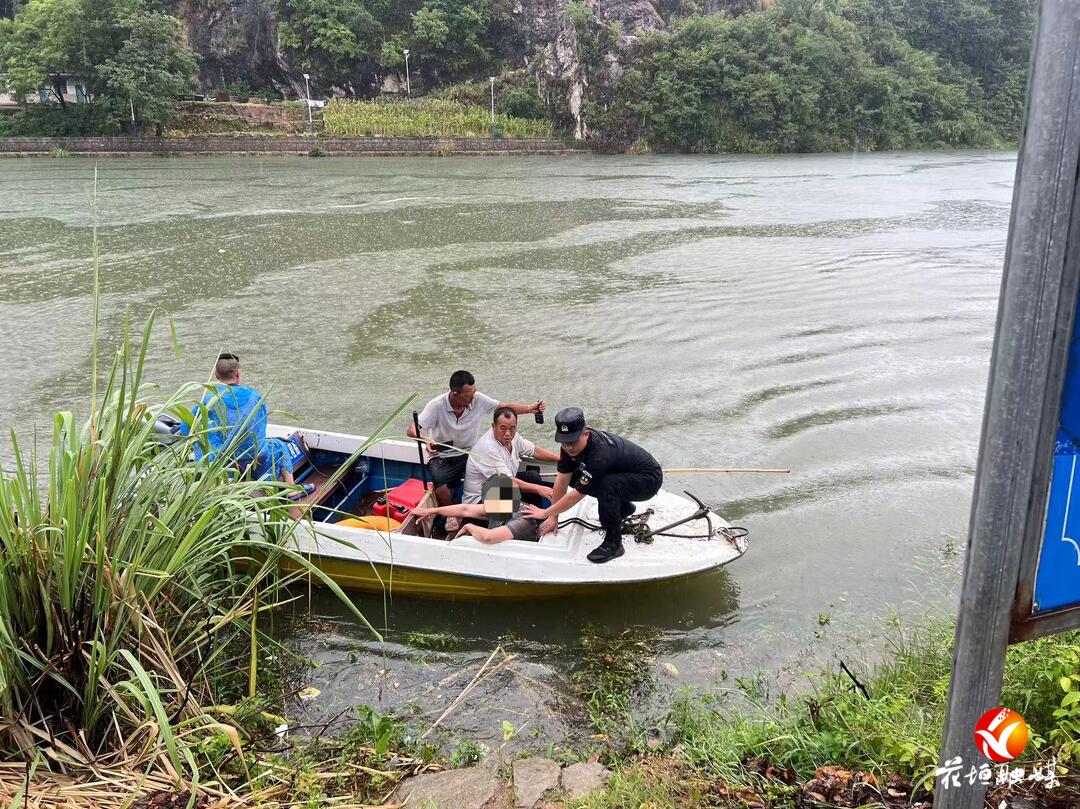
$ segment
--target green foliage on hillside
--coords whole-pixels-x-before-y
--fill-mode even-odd
[[[584,119],[595,137],[621,150],[640,138],[658,150],[704,152],[738,151],[761,152],[1002,145],[1016,141],[1022,110],[1031,10],[1024,0],[990,3],[977,0],[829,0],[825,2],[787,0],[771,4],[763,11],[738,15],[691,16],[667,30],[637,39],[622,55],[628,69],[615,81],[603,83],[585,104]],[[578,34],[586,70],[596,74],[614,36],[587,11],[571,5],[567,13]]]
[[[614,151],[763,152],[998,146],[1015,144],[1022,117],[1034,0],[720,0],[721,13],[702,15],[694,0],[653,0],[668,26],[660,32],[630,31],[583,0],[569,0],[563,5],[560,66],[554,70],[524,44],[535,36],[509,0],[251,0],[276,19],[280,49],[293,76],[308,71],[316,96],[378,97],[385,79],[403,80],[407,48],[412,92],[481,107],[490,105],[488,76],[496,76],[496,110],[514,119],[546,119],[564,133],[581,128],[598,147]],[[27,0],[13,20],[0,21],[0,83],[22,95],[50,86],[62,107],[60,80],[77,76],[118,125],[131,101],[141,119],[160,124],[168,118],[170,103],[187,90],[196,67],[190,51],[178,44],[179,25],[166,11],[196,13],[178,0]],[[293,92],[277,75],[231,76],[251,86]],[[226,81],[223,71],[201,83],[203,91]],[[570,98],[580,92],[581,112],[572,114]],[[97,122],[103,115],[80,114],[79,118]]]

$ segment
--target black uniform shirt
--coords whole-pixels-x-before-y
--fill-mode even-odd
[[[617,435],[590,428],[590,433],[584,450],[574,459],[565,450],[561,450],[557,468],[558,473],[572,473],[571,486],[581,493],[588,494],[591,484],[614,472],[661,472],[658,462],[643,448]]]

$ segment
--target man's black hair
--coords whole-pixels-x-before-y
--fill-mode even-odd
[[[218,360],[229,360],[239,362],[239,357],[232,353],[228,352],[224,352],[219,355]]]
[[[457,370],[451,375],[449,385],[450,389],[454,391],[460,391],[465,385],[475,385],[475,380],[472,374],[466,370]]]
[[[493,425],[498,423],[499,419],[505,416],[513,416],[516,420],[517,414],[511,407],[498,407],[493,414]]]

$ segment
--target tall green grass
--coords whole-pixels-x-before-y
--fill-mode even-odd
[[[135,347],[125,335],[90,417],[82,423],[70,411],[56,414],[50,443],[43,452],[11,435],[12,463],[0,477],[0,754],[31,757],[38,749],[57,762],[148,762],[155,759],[179,777],[198,778],[191,743],[224,730],[200,706],[212,704],[220,680],[247,670],[258,645],[247,642],[257,627],[253,615],[270,610],[285,596],[278,562],[287,555],[334,590],[359,618],[363,618],[343,593],[290,547],[298,523],[290,514],[289,486],[235,478],[225,450],[212,462],[189,462],[195,442],[206,440],[203,430],[172,444],[163,444],[152,426],[160,411],[183,413],[205,388],[192,384],[163,399],[144,380],[144,366],[153,323],[152,317]],[[377,439],[400,408],[356,455]]]
[[[331,100],[323,112],[326,132],[336,136],[375,136],[417,137],[434,136],[461,137],[489,137],[492,125],[490,110],[486,107],[444,99],[426,98],[411,100],[352,101],[340,99]],[[548,138],[554,135],[553,125],[549,121],[515,118],[498,113],[495,117],[495,126],[504,138]]]

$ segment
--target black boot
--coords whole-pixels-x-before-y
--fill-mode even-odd
[[[621,532],[619,528],[605,530],[605,540],[596,548],[587,555],[588,560],[595,563],[604,563],[623,555],[625,551],[623,546]]]

